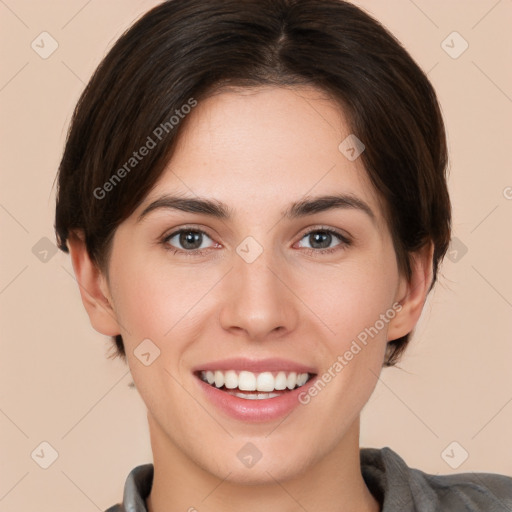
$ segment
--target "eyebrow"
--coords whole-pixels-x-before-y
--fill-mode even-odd
[[[367,203],[353,194],[336,194],[308,198],[292,203],[286,210],[281,212],[282,216],[289,219],[295,219],[334,209],[353,209],[361,211],[370,217],[371,221],[376,225],[376,217],[374,213]],[[203,198],[187,198],[166,194],[151,202],[142,212],[136,221],[139,222],[150,213],[156,210],[163,209],[177,210],[189,213],[203,214],[223,220],[228,220],[232,218],[233,212],[227,205],[219,201]]]

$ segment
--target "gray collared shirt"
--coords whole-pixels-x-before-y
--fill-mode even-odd
[[[389,448],[385,447],[381,449],[361,448],[360,453],[362,475],[369,489],[381,505],[381,512],[437,512],[441,511],[460,512],[512,512],[512,478],[504,475],[485,473],[463,473],[448,475],[432,475],[408,467],[402,458]],[[125,484],[123,502],[109,508],[106,512],[147,512],[145,501],[151,490],[154,468],[152,463],[135,467],[129,474]]]

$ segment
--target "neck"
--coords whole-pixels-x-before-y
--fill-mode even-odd
[[[305,510],[309,512],[380,512],[380,506],[366,486],[361,474],[359,452],[359,419],[357,419],[339,444],[322,459],[311,465],[303,472],[281,482],[269,476],[267,483],[247,484],[229,481],[229,474],[224,478],[219,478],[205,470],[188,457],[160,428],[156,421],[148,414],[150,428],[152,449],[154,456],[154,475],[152,489],[147,501],[148,512],[166,512],[170,510],[221,512],[248,510],[252,512],[265,512],[276,510],[283,512],[294,512]]]

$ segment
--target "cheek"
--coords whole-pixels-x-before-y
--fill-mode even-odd
[[[156,258],[152,259],[132,255],[125,258],[118,258],[119,263],[112,274],[112,280],[115,284],[115,305],[116,313],[125,331],[122,335],[131,338],[138,336],[161,338],[170,330],[179,318],[183,317],[190,308],[195,297],[199,292],[200,282],[191,277],[191,273],[179,268],[173,268]]]
[[[330,391],[323,395],[325,400],[330,397],[326,407],[333,407],[333,416],[339,415],[338,425],[344,425],[366,403],[374,388],[381,370],[386,348],[389,323],[397,314],[393,306],[398,275],[393,258],[375,258],[370,255],[367,259],[357,261],[336,270],[325,271],[325,275],[317,275],[315,280],[316,286],[309,291],[308,302],[314,305],[314,310],[329,329],[328,334],[323,339],[326,353],[320,379]],[[324,385],[319,383],[319,390]]]
[[[302,293],[306,298],[307,304],[311,304],[311,308],[329,329],[331,336],[327,336],[332,346],[338,350],[342,350],[361,333],[365,333],[369,329],[375,332],[373,328],[376,324],[380,337],[385,338],[388,322],[379,321],[384,314],[389,320],[394,312],[389,311],[393,304],[398,278],[396,267],[384,258],[377,259],[370,256],[365,259],[355,260],[338,267],[320,268],[315,274],[314,279],[309,278],[311,285],[303,288]],[[364,338],[364,334],[359,337]]]

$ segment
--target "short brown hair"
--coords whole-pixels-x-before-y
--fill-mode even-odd
[[[328,92],[340,103],[353,131],[366,147],[361,157],[373,185],[383,201],[400,271],[409,278],[411,274],[411,253],[432,241],[434,245],[432,287],[436,280],[438,267],[448,248],[451,226],[451,208],[446,180],[447,152],[444,125],[435,92],[427,77],[397,40],[377,21],[356,6],[341,0],[169,0],[152,9],[123,34],[100,64],[82,94],[74,111],[62,160],[59,167],[55,225],[58,247],[68,253],[67,240],[72,230],[83,230],[89,255],[99,268],[106,271],[112,238],[117,226],[137,208],[160,176],[169,160],[184,122],[178,122],[175,129],[169,121],[192,97],[198,102],[225,85],[248,87],[263,85],[285,86],[308,85]],[[146,142],[157,126],[167,126],[165,137],[120,180],[113,182],[112,178]],[[388,343],[385,365],[394,365],[410,339],[407,335]],[[122,338],[120,334],[115,339],[117,355],[126,358]],[[108,182],[108,197],[97,197]]]

